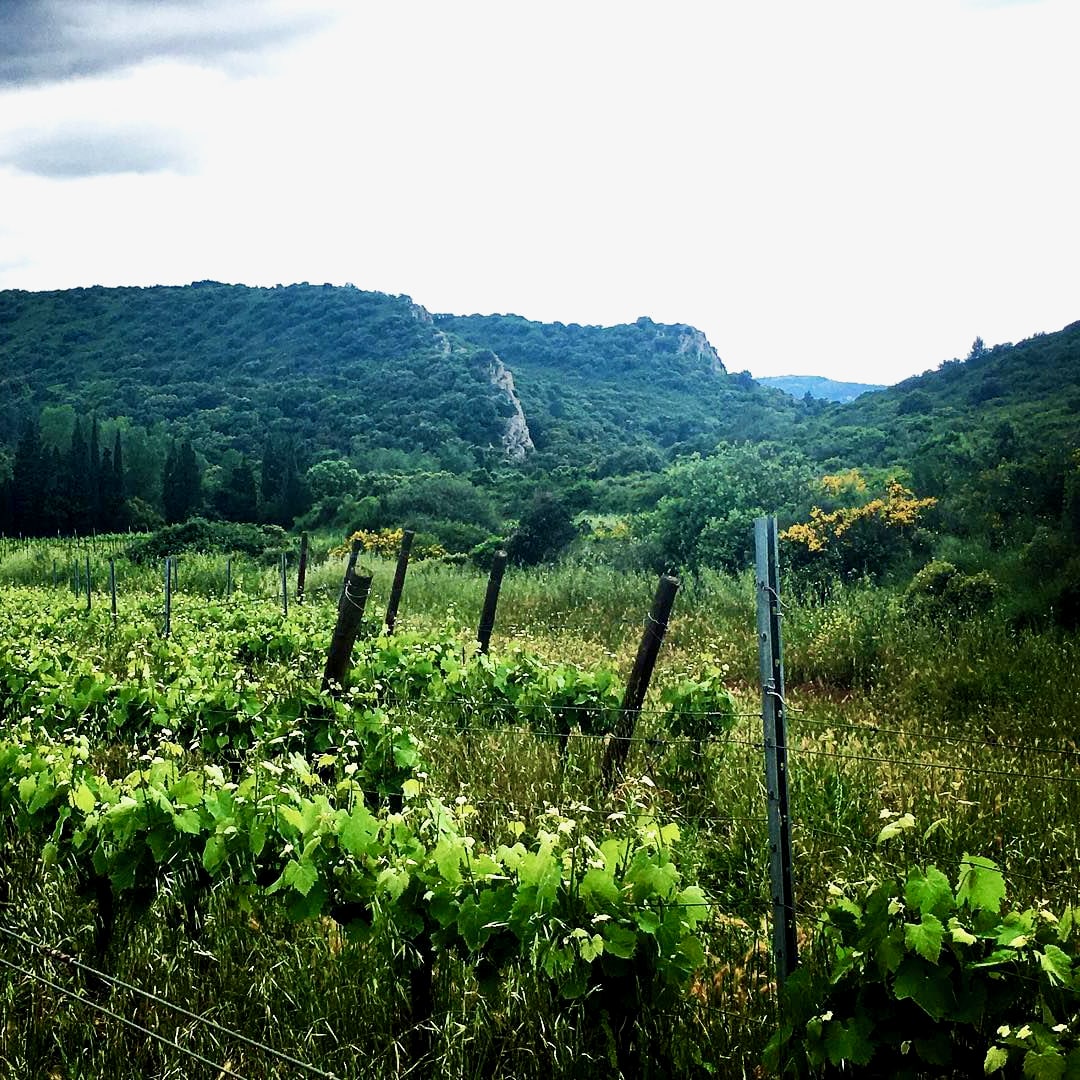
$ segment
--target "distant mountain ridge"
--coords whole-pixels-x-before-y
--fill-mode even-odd
[[[207,281],[181,287],[88,288],[48,292],[0,291],[0,446],[14,447],[24,418],[43,409],[65,408],[83,416],[122,417],[147,429],[163,422],[175,436],[189,436],[209,464],[232,452],[256,456],[270,434],[288,434],[308,459],[334,454],[358,460],[385,452],[461,472],[500,459],[520,460],[537,456],[551,466],[599,459],[622,451],[655,453],[677,446],[709,451],[721,439],[760,438],[795,411],[788,398],[728,372],[703,333],[687,325],[660,325],[646,318],[616,328],[537,323],[518,317],[433,315],[409,298],[328,285],[255,288]]]
[[[885,384],[868,384],[835,380],[823,376],[811,375],[784,375],[769,377],[757,377],[756,381],[763,385],[781,390],[795,398],[801,399],[808,393],[812,398],[841,403],[845,403],[851,401],[865,393],[886,389]]]

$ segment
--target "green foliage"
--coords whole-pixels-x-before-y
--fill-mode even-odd
[[[534,565],[555,559],[578,535],[578,530],[566,505],[554,495],[546,492],[539,492],[522,514],[517,528],[506,545],[506,550],[511,561],[523,565]]]
[[[790,513],[804,502],[812,470],[800,453],[769,444],[758,445],[743,444],[719,447],[711,457],[696,457],[671,467],[666,476],[666,492],[646,524],[655,545],[653,564],[663,568],[711,566],[736,571],[753,562],[753,520],[766,513]]]
[[[911,612],[941,621],[953,617],[962,618],[986,612],[992,605],[998,590],[997,584],[987,572],[981,571],[972,575],[964,575],[949,561],[935,560],[926,564],[912,579],[905,592],[905,600]]]
[[[181,524],[168,526],[148,536],[137,539],[128,546],[126,556],[136,562],[157,560],[187,552],[235,552],[268,559],[275,558],[286,549],[288,541],[284,530],[276,526],[263,526],[246,523],[212,522],[202,518],[193,518]]]
[[[845,1066],[887,1067],[893,1076],[914,1076],[930,1071],[970,1075],[998,1071],[1015,1061],[1026,1076],[1063,1075],[1077,1064],[1080,1017],[1080,951],[1069,908],[1060,919],[1045,907],[1003,911],[1006,884],[997,865],[987,858],[964,855],[954,885],[937,867],[912,868],[905,881],[874,882],[837,894],[825,910],[820,931],[827,967],[797,972],[785,988],[784,1021],[765,1057],[773,1069],[802,1075],[823,1070],[832,1076]]]

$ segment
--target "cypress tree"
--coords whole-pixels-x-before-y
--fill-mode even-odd
[[[93,528],[98,529],[102,528],[103,508],[103,497],[101,467],[100,436],[99,425],[95,414],[92,419],[88,450],[88,472],[87,483],[90,506],[90,516]]]
[[[16,449],[11,485],[11,501],[12,533],[28,535],[41,535],[45,527],[43,512],[42,491],[46,484],[48,464],[41,441],[38,420],[35,415],[25,421]]]
[[[79,416],[76,420],[72,434],[70,448],[66,459],[64,493],[66,501],[67,519],[67,531],[87,533],[93,525],[92,515],[93,511],[89,446]]]
[[[183,522],[201,506],[201,477],[196,456],[190,439],[185,439],[178,449],[174,440],[166,457],[163,481],[163,499],[166,522],[172,524]]]

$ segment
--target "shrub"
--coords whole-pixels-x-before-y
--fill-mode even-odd
[[[290,547],[289,536],[283,528],[275,525],[257,525],[216,521],[212,522],[202,518],[193,518],[183,523],[165,527],[129,545],[125,553],[133,562],[145,562],[183,553],[235,552],[272,562]]]

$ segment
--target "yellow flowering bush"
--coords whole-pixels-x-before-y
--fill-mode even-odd
[[[809,555],[824,555],[837,572],[877,575],[896,556],[909,549],[922,513],[937,503],[934,497],[919,498],[896,479],[889,479],[883,494],[855,506],[846,506],[828,512],[816,506],[811,511],[809,521],[794,524],[781,534],[781,540],[787,542],[794,563],[807,565]],[[855,469],[847,473],[824,477],[821,488],[832,493],[865,491],[867,485]]]
[[[349,536],[343,544],[331,550],[330,555],[337,558],[345,557],[350,551],[353,541],[360,541],[364,553],[395,559],[400,549],[404,533],[402,528],[379,530],[358,530]],[[415,545],[410,549],[410,559],[414,561],[444,558],[448,555],[446,551],[439,543]]]

